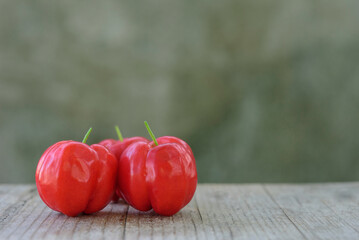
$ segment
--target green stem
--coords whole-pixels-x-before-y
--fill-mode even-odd
[[[123,141],[123,137],[119,128],[117,124],[115,127],[118,137],[121,142]]]
[[[148,132],[155,144],[157,147],[159,145],[150,127],[149,128],[149,123],[148,125],[147,121],[144,121],[144,123],[146,127]]]
[[[89,136],[92,131],[92,128],[90,128],[87,132],[82,141],[82,143],[85,143],[85,145]]]

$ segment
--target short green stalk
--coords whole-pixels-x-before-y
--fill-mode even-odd
[[[148,132],[155,144],[157,147],[159,145],[156,139],[156,138],[153,133],[150,127],[149,128],[149,123],[148,125],[147,121],[144,121],[144,123],[146,127]]]
[[[90,128],[87,132],[82,141],[82,143],[86,144],[87,140],[89,136],[92,131],[92,128]]]
[[[118,136],[118,139],[122,142],[123,141],[123,137],[120,130],[118,126],[116,124],[115,128]]]

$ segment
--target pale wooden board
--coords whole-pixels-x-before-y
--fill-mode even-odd
[[[359,195],[359,183],[348,183],[346,184],[319,184],[297,185],[265,185],[264,187],[271,196],[274,201],[282,208],[285,213],[303,234],[307,239],[359,239],[358,223],[359,217],[358,213]]]
[[[207,230],[205,231],[207,238],[214,237],[218,239],[229,239],[234,237],[242,239],[303,239],[302,235],[296,228],[279,207],[275,204],[264,190],[261,185],[212,185],[199,188],[196,197],[199,209],[201,213],[204,225]]]
[[[146,212],[140,212],[122,202],[115,204],[111,203],[103,210],[95,214],[70,218],[51,210],[41,201],[34,185],[0,185],[0,239],[150,239],[359,239],[359,183],[337,183],[333,184],[275,185],[250,184],[246,185],[230,184],[199,185],[194,200],[177,214],[171,217],[159,216],[152,211]]]

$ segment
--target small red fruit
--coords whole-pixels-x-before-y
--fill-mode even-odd
[[[36,173],[36,183],[39,194],[45,204],[54,210],[70,216],[76,216],[82,213],[90,214],[101,210],[110,202],[115,190],[116,186],[117,168],[118,164],[116,158],[108,149],[101,145],[95,144],[90,146],[85,144],[92,128],[90,128],[82,142],[70,141],[61,141],[49,147],[43,154],[38,163]]]

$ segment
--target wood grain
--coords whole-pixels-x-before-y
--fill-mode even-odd
[[[285,213],[303,234],[307,239],[359,239],[359,233],[357,229],[358,218],[358,214],[352,212],[359,209],[357,207],[359,203],[359,183],[353,183],[351,184],[322,184],[300,185],[278,185],[264,186],[277,204],[282,208]]]
[[[146,212],[139,212],[123,202],[110,204],[103,210],[95,214],[71,218],[51,210],[41,201],[34,185],[0,185],[0,239],[150,239],[359,239],[359,183],[307,184],[296,185],[292,184],[249,184],[245,185],[231,184],[199,184],[194,200],[177,214],[171,217],[159,216],[152,211]]]

